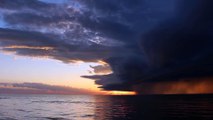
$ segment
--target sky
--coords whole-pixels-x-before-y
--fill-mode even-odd
[[[78,88],[97,91],[114,91],[117,95],[118,91],[132,91],[138,94],[165,94],[212,93],[213,68],[212,59],[213,51],[212,47],[213,43],[212,24],[213,26],[212,8],[213,2],[208,0],[133,0],[69,0],[2,0],[0,4],[0,66],[2,66],[0,72],[0,82],[5,84],[0,85],[4,89],[18,89],[23,88],[34,89],[49,88],[53,91],[52,87],[70,87],[69,92],[71,88]]]
[[[96,89],[96,87],[93,83],[93,81],[85,79],[80,77],[82,74],[88,74],[88,70],[90,69],[89,64],[80,64],[82,65],[74,64],[70,64],[68,65],[55,60],[45,59],[26,58],[24,57],[15,57],[11,55],[6,55],[2,54],[0,55],[1,61],[0,66],[5,69],[0,69],[1,82],[11,82],[9,83],[16,82],[20,83],[25,82],[46,83],[54,85],[64,85],[81,88]],[[84,83],[86,84],[82,84],[82,82]]]

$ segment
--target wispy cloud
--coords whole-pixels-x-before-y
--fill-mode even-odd
[[[85,89],[74,88],[65,86],[51,85],[39,83],[0,83],[0,91],[1,95],[3,93],[8,94],[6,93],[17,94],[73,94],[101,94],[96,91],[89,90]]]

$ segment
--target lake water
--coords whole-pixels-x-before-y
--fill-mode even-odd
[[[161,119],[164,120],[168,119],[175,120],[187,120],[191,119],[212,120],[213,118],[213,95],[174,95],[170,96],[160,95],[153,95],[131,96],[97,96],[75,95],[0,95],[0,120],[157,120]]]

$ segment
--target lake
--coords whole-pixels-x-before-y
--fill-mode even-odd
[[[101,96],[79,95],[35,95],[0,95],[0,120],[157,120],[161,119],[164,120],[168,119],[175,120],[187,120],[192,119],[213,120],[213,95],[151,95],[129,96]]]

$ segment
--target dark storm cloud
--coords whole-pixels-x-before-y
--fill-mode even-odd
[[[213,66],[212,61],[213,49],[211,48],[213,44],[212,37],[213,37],[212,30],[213,25],[212,18],[213,11],[211,7],[213,3],[209,0],[133,0],[74,0],[58,4],[50,3],[34,0],[19,0],[15,1],[9,0],[3,0],[0,5],[1,20],[7,24],[0,29],[0,42],[1,50],[5,52],[13,52],[18,55],[44,57],[60,60],[67,63],[77,61],[92,62],[96,62],[101,60],[105,62],[109,65],[112,72],[105,75],[82,76],[86,78],[95,79],[95,83],[105,90],[133,90],[133,86],[140,83],[167,81],[175,81],[184,78],[192,78],[212,75],[212,70]],[[107,69],[103,66],[92,66],[94,73],[98,73]]]
[[[33,32],[17,30],[14,29],[0,28],[1,44],[6,46],[9,45],[24,45],[28,46],[29,45],[34,46],[38,46],[42,47],[43,46],[47,46],[54,47],[57,43],[55,36],[52,34],[44,34],[37,32]]]
[[[174,11],[174,7],[175,1],[162,0],[160,3],[158,0],[153,0],[150,2],[146,0],[137,0],[133,1],[127,0],[117,0],[119,1],[107,0],[98,1],[90,0],[81,0],[81,2],[86,3],[86,4],[90,9],[90,10],[87,14],[92,19],[85,18],[82,23],[87,27],[90,27],[91,29],[95,29],[102,32],[108,36],[112,37],[127,43],[127,45],[136,44],[136,42],[135,42],[139,36],[140,33],[143,32],[152,27],[158,22],[168,17],[168,14],[172,14]],[[95,27],[92,25],[95,24]],[[87,24],[90,23],[91,21],[91,24]]]
[[[177,12],[177,16],[173,18],[159,24],[156,28],[152,30],[147,34],[142,37],[141,43],[143,51],[150,64],[151,68],[153,69],[151,74],[156,73],[154,79],[157,80],[158,78],[163,79],[171,79],[177,77],[193,77],[209,75],[213,75],[212,70],[213,65],[211,61],[213,60],[213,51],[212,47],[213,43],[213,36],[212,34],[213,30],[212,26],[213,20],[212,13],[213,15],[213,10],[210,5],[213,5],[213,2],[206,0],[202,1],[187,1],[188,2],[181,1],[179,7],[179,12]]]
[[[39,9],[37,8],[42,9],[48,9],[46,8],[51,6],[51,5],[41,2],[40,2],[36,0],[29,0],[31,1],[27,0],[15,0],[17,1],[10,0],[2,0],[0,4],[0,7],[6,9],[10,9],[15,10],[19,9],[28,8]]]
[[[103,76],[101,80],[104,86],[100,86],[107,90],[130,90],[134,88],[132,86],[139,84],[142,84],[141,87],[144,87],[142,83],[147,84],[147,82],[155,86],[156,82],[164,83],[163,81],[181,81],[182,78],[194,78],[213,75],[212,71],[213,65],[211,61],[213,60],[213,53],[212,44],[213,46],[212,35],[213,30],[212,27],[212,13],[213,11],[211,7],[213,4],[213,2],[207,0],[205,1],[176,1],[176,5],[174,15],[168,14],[165,20],[163,20],[150,29],[146,29],[144,33],[142,29],[136,27],[137,32],[141,31],[140,46],[131,46],[132,54],[126,54],[120,57],[113,57],[107,60],[106,61],[110,64],[114,74],[122,81],[121,83],[109,84],[104,83],[106,76]],[[129,43],[133,41],[129,39]],[[143,25],[144,21],[141,21]],[[152,89],[150,86],[150,90]]]
[[[110,49],[110,47],[108,47],[100,46],[96,44],[88,46],[89,45],[75,45],[69,44],[59,38],[60,36],[52,34],[46,34],[38,32],[23,31],[19,30],[7,29],[0,28],[1,47],[1,51],[2,50],[6,52],[16,52],[16,54],[20,55],[33,56],[48,57],[56,59],[61,60],[64,62],[69,62],[81,60],[79,61],[97,61],[97,60],[105,58],[105,56],[107,56]]]

